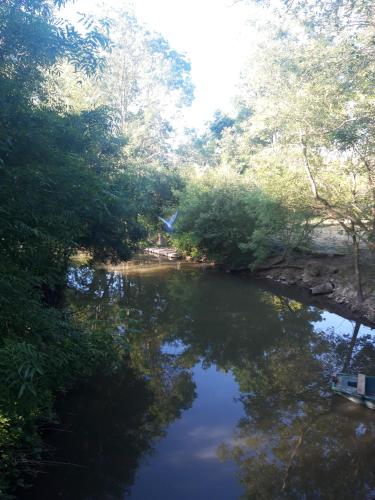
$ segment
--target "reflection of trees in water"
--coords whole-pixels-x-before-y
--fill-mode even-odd
[[[146,378],[155,402],[147,408],[159,424],[169,422],[191,403],[195,391],[188,369],[200,359],[207,366],[214,364],[225,370],[231,370],[239,384],[245,415],[238,424],[233,441],[220,447],[219,453],[223,459],[233,458],[239,465],[239,473],[249,498],[366,498],[374,485],[375,457],[375,426],[372,413],[355,407],[353,414],[345,412],[346,402],[331,397],[330,380],[333,371],[340,371],[344,367],[355,372],[374,373],[375,350],[372,338],[358,336],[359,325],[354,325],[352,335],[348,337],[339,336],[333,331],[322,333],[316,331],[313,324],[321,319],[321,314],[315,309],[259,289],[240,279],[234,279],[213,273],[202,276],[199,272],[172,273],[168,278],[139,276],[133,282],[123,276],[96,271],[87,286],[76,292],[72,307],[87,319],[105,320],[114,325],[125,323],[130,328],[128,338],[133,369]],[[178,341],[184,346],[175,354],[162,350],[166,341],[172,344]]]
[[[154,438],[162,436],[166,424],[179,417],[182,409],[190,406],[194,396],[194,386],[188,376],[183,372],[176,374],[171,393],[161,402],[159,394],[155,394],[154,388],[134,369],[124,367],[112,376],[98,376],[88,384],[80,387],[61,402],[58,412],[62,419],[57,431],[47,435],[50,452],[47,462],[56,463],[56,466],[48,466],[46,477],[41,476],[27,498],[39,499],[60,498],[64,500],[82,499],[123,499],[125,493],[130,491],[140,460],[147,454],[152,453]]]
[[[308,415],[285,412],[282,420],[262,417],[261,421],[251,414],[239,422],[235,442],[229,447],[224,444],[219,451],[223,459],[233,458],[240,467],[239,476],[245,488],[247,498],[299,498],[373,498],[370,493],[374,487],[374,470],[375,460],[374,443],[375,423],[370,417],[356,418],[328,410],[314,415]]]
[[[60,498],[64,500],[79,499],[123,499],[125,493],[130,491],[140,460],[152,452],[154,439],[163,435],[168,424],[180,417],[183,410],[190,407],[195,397],[195,387],[190,371],[179,365],[178,356],[162,351],[164,337],[155,322],[154,328],[150,328],[152,316],[160,313],[163,300],[158,295],[157,286],[139,307],[138,298],[143,285],[140,281],[136,286],[120,274],[82,268],[71,271],[69,278],[71,289],[69,304],[74,317],[87,327],[104,329],[113,335],[114,341],[119,333],[117,326],[124,325],[129,349],[124,365],[111,375],[101,374],[63,399],[57,411],[62,420],[56,431],[46,434],[50,455],[47,459],[47,464],[57,463],[55,467],[48,466],[46,477],[42,474],[34,487],[24,498]]]
[[[346,349],[346,353],[342,371],[345,372],[362,373],[375,376],[375,343],[371,335],[367,335],[359,337],[359,335],[361,324],[357,321],[353,327],[352,335],[349,343]]]
[[[244,365],[248,359],[264,352],[285,335],[296,336],[304,342],[304,332],[312,329],[311,322],[320,320],[320,312],[311,308],[301,307],[299,311],[288,314],[282,309],[278,309],[273,301],[275,296],[262,291],[256,286],[251,285],[248,280],[236,279],[213,273],[200,280],[192,287],[177,285],[173,280],[169,280],[169,294],[173,294],[174,303],[178,305],[175,323],[178,323],[177,316],[186,318],[187,310],[189,321],[184,324],[182,320],[177,327],[179,339],[187,346],[184,356],[193,360],[202,359],[206,366],[214,364],[226,371]],[[292,303],[291,307],[297,307],[297,303]]]
[[[349,344],[347,349],[347,353],[346,353],[344,362],[342,372],[347,373],[350,368],[352,361],[353,352],[356,344],[361,325],[361,323],[357,321],[354,326],[352,336]]]
[[[362,345],[354,347],[358,331],[358,324],[351,339],[344,339],[335,335],[333,331],[326,335],[305,328],[301,336],[291,334],[279,339],[261,355],[249,359],[246,365],[234,368],[234,374],[240,386],[245,416],[238,424],[233,442],[229,444],[223,443],[218,452],[222,459],[234,459],[240,468],[239,474],[246,491],[246,498],[372,498],[375,485],[375,423],[372,412],[356,407],[352,408],[354,415],[343,412],[341,408],[345,408],[345,400],[333,398],[330,389],[330,376],[335,366],[341,368],[344,360],[353,355],[352,368],[362,362],[362,368],[373,369],[375,359],[364,356],[364,351],[374,353],[373,344],[369,338],[359,340]],[[290,311],[289,305],[279,302],[284,309],[285,321]],[[296,314],[304,314],[300,309]],[[365,358],[368,364],[363,363]]]

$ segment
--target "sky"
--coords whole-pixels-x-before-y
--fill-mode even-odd
[[[233,0],[135,0],[134,5],[138,18],[152,28],[159,32],[178,50],[186,53],[192,64],[192,77],[195,88],[195,100],[190,110],[186,111],[186,119],[198,127],[203,123],[211,118],[214,112],[218,109],[229,111],[231,101],[236,92],[236,85],[253,41],[254,32],[248,24],[250,12],[249,7]]]
[[[211,119],[214,112],[219,109],[230,113],[232,99],[236,93],[236,86],[247,57],[255,43],[255,30],[248,22],[261,12],[256,8],[236,0],[106,0],[105,5],[132,5],[138,20],[150,30],[161,33],[169,42],[172,47],[180,52],[185,53],[192,66],[192,79],[195,86],[195,99],[193,105],[184,112],[184,121],[186,126],[201,129],[205,122]],[[79,0],[67,8],[68,17],[75,11],[93,12],[94,0]]]

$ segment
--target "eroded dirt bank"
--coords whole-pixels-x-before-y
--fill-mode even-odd
[[[363,321],[371,326],[375,326],[375,283],[374,268],[369,259],[362,263],[362,276],[364,301],[358,301],[354,274],[352,257],[348,255],[312,255],[303,256],[293,255],[286,261],[276,258],[270,259],[257,269],[254,275],[258,277],[282,286],[284,292],[290,288],[296,288],[304,293],[304,298],[309,300],[313,303],[338,312],[349,318]]]

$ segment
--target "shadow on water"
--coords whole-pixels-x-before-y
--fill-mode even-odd
[[[48,450],[46,458],[52,465],[46,470],[47,476],[41,476],[37,483],[37,498],[61,498],[65,499],[84,498],[102,499],[107,498],[121,498],[133,482],[135,472],[139,464],[140,456],[151,451],[150,440],[163,433],[160,423],[150,412],[153,398],[145,383],[133,370],[123,369],[113,377],[94,379],[88,386],[82,386],[59,404],[57,410],[61,416],[61,421],[55,432],[46,432],[48,443]]]
[[[375,375],[375,348],[370,329],[260,287],[247,278],[229,276],[197,267],[170,262],[166,264],[147,259],[147,263],[139,262],[113,269],[73,268],[69,275],[69,303],[74,315],[91,328],[105,328],[125,338],[129,346],[128,364],[109,377],[101,377],[78,389],[60,402],[58,410],[61,420],[58,431],[45,433],[49,449],[46,460],[78,464],[46,466],[31,491],[19,498],[40,499],[183,499],[280,498],[373,498],[375,490],[375,413],[333,396],[330,390],[331,374],[343,368]]]

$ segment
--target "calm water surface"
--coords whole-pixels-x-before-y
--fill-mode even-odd
[[[126,352],[124,364],[116,367],[113,375],[101,374],[60,401],[57,410],[62,420],[45,431],[46,463],[33,488],[18,498],[48,500],[130,499],[137,500],[228,500],[240,498],[262,499],[375,498],[375,413],[330,394],[330,377],[334,371],[343,369],[375,375],[374,332],[362,325],[357,338],[352,338],[355,324],[345,319],[262,288],[248,277],[232,276],[189,265],[144,258],[114,269],[73,268],[69,276],[69,301],[74,315],[95,330],[106,331]]]

